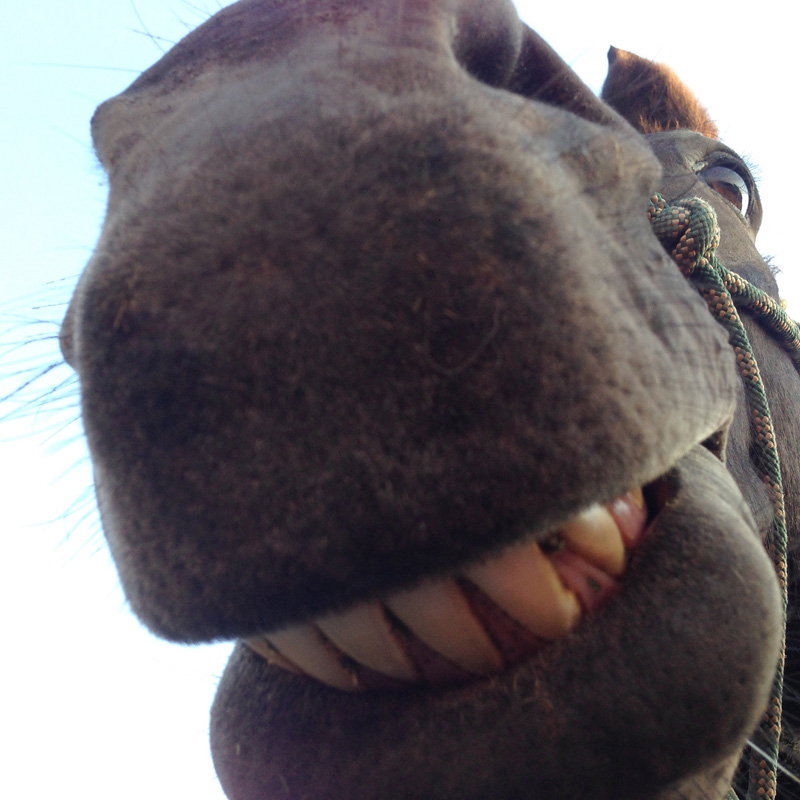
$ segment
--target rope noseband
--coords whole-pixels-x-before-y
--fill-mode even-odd
[[[685,276],[691,280],[705,300],[712,314],[726,329],[741,372],[754,433],[756,465],[771,494],[774,510],[771,533],[767,546],[777,572],[783,604],[784,634],[772,694],[760,728],[759,750],[752,749],[749,761],[749,780],[746,800],[775,800],[777,791],[777,770],[780,739],[785,655],[785,624],[788,600],[787,557],[787,536],[781,468],[769,406],[757,362],[735,303],[749,310],[781,343],[795,362],[800,366],[800,329],[775,300],[720,263],[715,252],[720,240],[720,231],[715,212],[708,203],[697,197],[681,200],[669,206],[659,193],[650,198],[648,216],[654,232]],[[731,788],[725,800],[739,800]]]

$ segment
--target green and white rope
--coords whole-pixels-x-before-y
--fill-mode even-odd
[[[649,200],[648,217],[656,235],[686,277],[690,279],[704,298],[712,314],[725,328],[734,350],[746,393],[754,435],[756,465],[771,494],[774,510],[772,528],[767,546],[776,568],[783,601],[784,635],[771,697],[760,728],[763,739],[749,757],[749,780],[746,800],[775,800],[777,791],[777,772],[780,741],[785,653],[785,624],[788,602],[787,535],[781,467],[769,405],[756,359],[736,307],[737,303],[751,312],[778,339],[792,359],[800,366],[800,328],[774,299],[720,263],[715,252],[721,238],[715,211],[708,203],[697,197],[687,198],[669,206],[660,194],[656,194]],[[725,800],[739,800],[732,788]]]

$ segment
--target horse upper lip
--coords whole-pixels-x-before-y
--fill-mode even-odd
[[[251,648],[282,668],[311,676],[340,690],[361,690],[380,687],[449,683],[500,672],[548,643],[568,635],[586,615],[592,615],[617,589],[631,551],[636,547],[647,526],[648,514],[641,489],[635,489],[605,505],[595,505],[573,516],[544,542],[530,541],[508,548],[494,557],[470,565],[453,575],[430,579],[413,588],[247,640]]]

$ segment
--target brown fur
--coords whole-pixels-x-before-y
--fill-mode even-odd
[[[718,138],[718,129],[707,110],[670,67],[643,59],[626,51],[611,46],[608,53],[609,69],[602,91],[602,98],[612,106],[625,106],[622,115],[636,128],[646,134],[672,130],[686,129],[695,131],[711,138]]]

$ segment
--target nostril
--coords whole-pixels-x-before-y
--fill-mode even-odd
[[[722,462],[726,463],[726,452],[728,437],[729,425],[726,426],[717,431],[702,442],[701,444]]]
[[[474,1],[463,4],[458,18],[453,47],[456,59],[470,75],[491,86],[505,86],[515,69],[521,52],[523,39],[523,26],[512,3],[505,0],[497,2]]]

